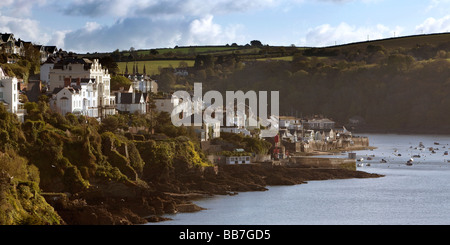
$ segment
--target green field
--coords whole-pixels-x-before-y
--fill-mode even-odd
[[[266,58],[262,58],[256,59],[258,61],[266,61],[270,60],[279,61],[291,61],[293,60],[293,56],[285,56],[283,57]]]
[[[167,48],[163,48],[155,49],[160,55],[164,55],[169,53],[185,55],[193,55],[209,53],[218,53],[222,52],[227,53],[231,53],[234,51],[238,50],[247,49],[247,48],[238,47],[224,46],[194,46],[190,47],[191,46],[187,47]],[[135,51],[137,55],[146,55],[150,54],[151,50],[152,49],[141,49]],[[129,52],[125,51],[122,53],[126,56],[130,54]]]
[[[436,34],[432,34],[416,35],[400,37],[395,38],[391,38],[362,42],[352,43],[335,46],[331,46],[328,48],[343,48],[343,49],[347,48],[351,49],[366,48],[368,44],[375,45],[383,45],[387,50],[402,48],[413,48],[419,45],[427,44],[432,45],[437,45],[443,43],[450,42],[450,33],[438,33]]]
[[[180,66],[180,62],[186,62],[188,67],[190,67],[194,66],[194,60],[152,60],[151,61],[147,61],[125,62],[117,62],[120,71],[118,72],[121,74],[125,73],[126,66],[128,66],[128,72],[132,74],[134,62],[135,63],[136,63],[138,67],[138,73],[143,73],[143,69],[145,64],[146,72],[149,75],[154,75],[159,74],[159,69],[162,68],[166,68],[170,67],[177,68]]]

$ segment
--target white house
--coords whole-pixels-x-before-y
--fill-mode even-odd
[[[17,78],[13,77],[9,77],[5,75],[2,69],[0,67],[0,102],[6,107],[7,111],[16,114],[22,123],[24,119],[25,111],[20,108],[21,103],[19,101],[19,95],[18,82]]]
[[[129,75],[128,77],[132,82],[133,87],[135,91],[145,93],[152,93],[156,94],[158,91],[158,84],[147,76],[145,75]]]
[[[309,129],[320,130],[329,129],[333,129],[335,125],[335,122],[331,120],[326,118],[322,118],[318,119],[319,118],[314,118],[309,120],[305,123],[306,125]]]
[[[279,124],[280,128],[284,128],[292,130],[302,130],[302,122],[300,118],[298,118],[290,116],[280,116],[279,119]]]
[[[251,163],[251,159],[250,156],[228,156],[230,157],[226,157],[226,164],[232,164],[230,165],[241,164],[249,164]]]
[[[83,100],[81,92],[81,89],[70,87],[66,87],[62,88],[55,88],[52,95],[52,100],[50,104],[55,111],[65,116],[67,113],[71,113],[75,114],[80,115],[82,114],[83,106]]]
[[[118,92],[115,94],[116,100],[116,108],[119,112],[126,113],[133,113],[137,112],[140,114],[146,114],[147,110],[148,100],[148,94],[146,93],[140,93],[134,92],[128,93]]]
[[[48,59],[43,63],[41,64],[40,69],[40,80],[46,83],[49,83],[50,81],[50,70],[53,69],[54,66],[56,62],[56,58],[52,57]]]
[[[93,88],[97,96],[97,103],[95,105],[98,111],[97,113],[98,117],[102,118],[106,116],[115,114],[115,97],[110,95],[110,75],[107,69],[103,69],[98,59],[91,60],[87,59],[80,59],[70,57],[56,63],[53,68],[50,69],[49,74],[49,85],[50,89],[61,88],[69,86],[73,79],[90,79],[94,81]]]
[[[72,113],[78,115],[82,115],[97,118],[98,116],[98,108],[97,110],[98,103],[97,99],[98,99],[95,81],[92,79],[83,79],[73,82],[69,86],[61,88],[55,88],[52,93],[52,97],[50,103],[51,108],[57,112],[63,115],[67,113]]]
[[[72,81],[71,86],[75,88],[79,88],[82,99],[82,109],[81,114],[85,116],[96,118],[98,118],[98,92],[96,88],[97,84],[95,83],[95,79],[77,79],[77,81]]]

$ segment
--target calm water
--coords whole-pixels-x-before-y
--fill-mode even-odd
[[[158,223],[162,225],[265,225],[292,225],[329,225],[339,224],[352,225],[365,224],[372,225],[383,224],[387,225],[394,224],[404,225],[409,224],[450,224],[450,169],[449,156],[444,156],[444,151],[448,151],[450,147],[450,136],[406,135],[367,135],[370,139],[370,144],[379,148],[372,151],[357,151],[358,158],[372,156],[373,160],[365,160],[370,166],[358,167],[359,170],[387,175],[381,178],[311,181],[306,184],[291,186],[273,186],[264,192],[252,192],[240,193],[235,196],[216,196],[195,202],[208,210],[194,213],[182,213],[174,215],[166,215],[174,220]],[[420,155],[420,159],[415,157],[413,166],[405,166],[405,162],[414,155]],[[422,151],[418,146],[421,141],[425,147]],[[435,153],[429,152],[429,147],[436,148]],[[380,163],[380,159],[385,159],[388,163]],[[439,141],[439,146],[433,143]]]

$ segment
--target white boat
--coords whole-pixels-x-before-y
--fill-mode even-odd
[[[356,166],[361,167],[365,166],[364,165],[363,163],[360,163]]]

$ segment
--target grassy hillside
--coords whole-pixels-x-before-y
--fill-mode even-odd
[[[400,48],[409,49],[416,47],[418,45],[428,44],[431,45],[438,45],[450,41],[450,33],[439,33],[435,34],[416,35],[400,37],[383,39],[352,43],[334,46],[326,47],[327,48],[349,49],[353,49],[364,48],[369,45],[380,45],[384,46],[387,50],[391,50]]]
[[[162,68],[166,68],[170,67],[177,68],[180,66],[180,62],[185,63],[188,67],[192,67],[194,64],[194,60],[150,60],[146,61],[136,61],[135,63],[137,64],[139,73],[143,73],[144,64],[146,69],[146,73],[150,75],[156,75],[160,73],[159,69]],[[117,62],[119,69],[119,74],[125,73],[126,66],[128,66],[128,69],[129,73],[132,73],[134,62]]]

